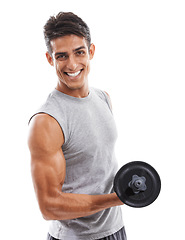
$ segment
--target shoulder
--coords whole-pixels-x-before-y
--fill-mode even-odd
[[[47,97],[44,103],[42,104],[38,110],[40,113],[43,109],[44,112],[45,110],[48,111],[55,112],[59,110],[57,109],[62,107],[60,106],[63,106],[65,101],[64,96],[62,93],[55,89],[47,96]]]
[[[97,88],[91,88],[91,90],[95,92],[95,94],[99,96],[101,99],[106,100],[107,98],[111,99],[110,98],[109,94],[105,91]]]
[[[39,130],[39,132],[43,130],[46,130],[47,128],[48,131],[52,128],[56,126],[56,120],[51,116],[49,114],[43,113],[39,112],[41,113],[38,113],[32,116],[32,118],[31,118],[29,123],[30,129],[31,130]]]
[[[103,90],[96,88],[91,88],[92,91],[101,98],[104,99],[105,97],[105,92]]]
[[[111,110],[112,110],[112,105],[110,95],[105,91],[100,89],[94,88],[93,89],[93,90],[100,98],[106,102]]]
[[[57,149],[57,147],[61,147],[63,145],[64,139],[62,131],[58,123],[54,118],[47,114],[43,113],[39,113],[39,114],[34,115],[31,120],[29,125],[28,144],[29,148],[34,151],[37,150],[45,150],[46,152],[46,148],[49,152],[55,145]]]

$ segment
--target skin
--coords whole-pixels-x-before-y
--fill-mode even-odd
[[[100,195],[93,195],[69,193],[62,192],[62,188],[66,173],[66,162],[61,148],[64,143],[64,135],[59,125],[55,119],[46,114],[38,114],[31,119],[29,132],[28,143],[31,155],[31,169],[33,182],[40,209],[45,220],[61,220],[72,219],[87,216],[114,206],[123,205],[115,193]],[[61,37],[56,39],[51,42],[53,51],[52,56],[47,52],[46,55],[48,62],[55,68],[58,79],[56,89],[66,94],[80,98],[85,97],[89,94],[88,81],[88,76],[90,69],[90,61],[94,55],[95,47],[92,43],[89,51],[85,39],[74,35],[68,35],[70,36]],[[82,70],[80,74],[76,77],[70,77],[65,73],[74,73],[80,70]]]

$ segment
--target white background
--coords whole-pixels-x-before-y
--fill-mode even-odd
[[[161,176],[162,188],[159,198],[151,205],[145,208],[137,209],[126,206],[121,207],[129,240],[184,239],[184,232],[185,196],[184,192],[185,128],[185,82],[185,10],[184,1],[176,0],[147,0],[81,1],[58,1],[36,0],[28,1],[3,1],[0,7],[0,45],[1,67],[0,98],[1,118],[0,131],[1,149],[0,153],[1,167],[0,181],[1,185],[0,212],[1,239],[10,239],[45,240],[48,229],[48,222],[43,219],[38,208],[32,184],[30,172],[30,158],[27,146],[28,120],[32,112],[38,108],[55,86],[57,81],[54,70],[47,62],[45,58],[45,45],[43,37],[43,26],[49,17],[61,11],[72,11],[86,21],[91,30],[92,40],[96,47],[96,53],[91,65],[91,72],[89,78],[90,85],[107,91],[111,97],[119,135],[116,147],[116,152],[120,167],[127,162],[137,160],[146,161],[155,167]]]

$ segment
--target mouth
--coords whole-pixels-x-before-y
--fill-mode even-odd
[[[84,70],[82,69],[76,72],[71,73],[73,72],[64,72],[67,76],[72,77],[74,77],[72,78],[79,76],[77,75],[81,75],[79,74]]]

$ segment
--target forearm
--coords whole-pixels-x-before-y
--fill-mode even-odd
[[[117,206],[123,204],[119,199],[115,193],[102,195],[90,195],[82,194],[64,193],[60,193],[58,197],[50,199],[50,200],[43,210],[42,212],[45,219],[48,220],[61,220],[72,219],[87,216],[111,207]]]

